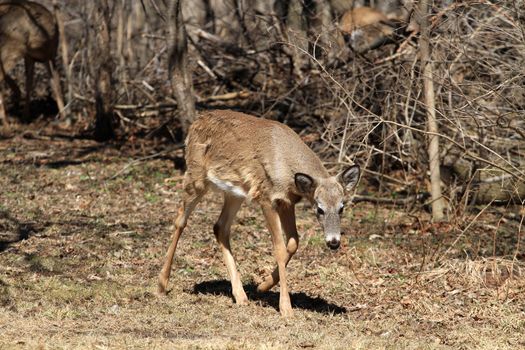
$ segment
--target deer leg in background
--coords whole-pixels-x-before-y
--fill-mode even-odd
[[[26,88],[25,101],[23,112],[23,119],[27,122],[29,122],[31,118],[30,113],[30,102],[31,94],[33,86],[34,68],[35,61],[31,58],[26,56],[24,59],[25,67]]]
[[[8,125],[7,117],[5,107],[5,101],[3,91],[4,86],[3,85],[3,81],[5,80],[5,76],[3,64],[1,60],[0,61],[0,123],[3,125]]]
[[[46,67],[51,80],[51,86],[57,105],[59,112],[60,118],[63,119],[65,118],[65,107],[61,89],[60,82],[60,78],[57,71],[53,60],[51,60],[46,63]]]
[[[3,95],[0,91],[0,124],[6,126],[8,125],[7,117],[6,115],[4,101]]]

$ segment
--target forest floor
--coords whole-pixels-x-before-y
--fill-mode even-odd
[[[271,243],[260,210],[253,204],[243,206],[233,227],[232,247],[250,302],[248,306],[239,307],[234,304],[222,255],[212,233],[212,227],[220,212],[221,197],[212,193],[199,205],[179,243],[167,296],[156,296],[157,277],[169,243],[181,191],[181,175],[168,157],[147,157],[156,151],[142,146],[101,145],[89,140],[40,131],[20,133],[0,140],[0,348],[85,349],[128,348],[265,349],[299,348],[342,349],[525,349],[525,244],[519,242],[520,222],[504,218],[491,208],[468,212],[450,223],[431,225],[427,213],[419,211],[408,214],[401,209],[359,202],[344,214],[342,248],[335,252],[327,250],[312,211],[304,202],[297,207],[298,224],[301,240],[298,252],[289,265],[288,272],[295,317],[283,320],[278,311],[278,287],[267,293],[256,293],[256,286],[274,267]]]

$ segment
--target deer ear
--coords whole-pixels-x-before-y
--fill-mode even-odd
[[[348,167],[337,176],[337,180],[345,189],[346,190],[350,190],[355,187],[359,179],[360,173],[360,169],[359,165],[353,165],[349,167]]]
[[[302,194],[309,194],[313,193],[317,185],[315,180],[310,176],[306,174],[302,173],[296,173],[294,177],[295,177],[295,184],[298,191]]]

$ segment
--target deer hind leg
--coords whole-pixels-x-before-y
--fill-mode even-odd
[[[0,123],[7,126],[8,124],[6,112],[5,107],[5,101],[3,92],[4,89],[3,82],[5,79],[4,69],[3,64],[1,58],[0,60]]]
[[[0,125],[8,126],[8,123],[5,109],[5,105],[2,91],[0,86]]]
[[[288,264],[292,257],[298,249],[299,239],[296,227],[296,225],[294,205],[279,207],[278,212],[281,225],[285,233],[287,242],[286,243],[286,253],[285,266]],[[272,273],[257,287],[258,291],[263,292],[270,290],[273,287],[279,282],[279,267],[276,267]]]
[[[224,196],[224,204],[219,218],[217,222],[214,226],[214,233],[221,248],[231,282],[233,295],[237,304],[240,305],[244,305],[248,303],[248,299],[245,292],[231,251],[230,240],[231,225],[244,199],[225,193]]]
[[[60,84],[60,78],[57,71],[53,60],[51,60],[46,63],[46,68],[50,77],[51,81],[51,86],[57,105],[59,112],[60,117],[63,119],[65,118],[65,107],[62,95],[62,92]]]
[[[20,101],[21,93],[19,88],[15,81],[6,73],[2,64],[0,64],[0,78],[4,78],[3,79],[9,87],[11,89],[14,102],[16,106],[18,106]]]
[[[30,102],[31,94],[33,87],[34,67],[35,61],[31,58],[26,56],[24,59],[25,65],[26,89],[25,102],[23,114],[23,118],[27,121],[31,120],[30,119]]]
[[[163,267],[158,278],[158,294],[166,294],[166,290],[171,271],[171,267],[176,248],[180,237],[187,223],[189,217],[198,203],[202,198],[206,191],[204,187],[197,187],[192,184],[190,185],[186,185],[186,191],[183,198],[182,203],[178,211],[178,215],[175,222],[175,231],[173,234],[171,243],[168,249]]]
[[[280,283],[280,291],[279,308],[282,316],[288,317],[293,315],[287,282],[286,277],[286,264],[289,259],[286,245],[285,245],[283,237],[281,224],[278,212],[273,209],[271,205],[263,205],[262,207],[264,215],[266,219],[268,227],[272,237],[272,242],[274,247],[274,251],[277,263],[278,274]]]

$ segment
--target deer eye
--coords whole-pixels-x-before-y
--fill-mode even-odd
[[[317,207],[317,215],[320,216],[324,215],[325,214],[324,210],[319,207]]]
[[[340,216],[341,214],[342,216],[342,214],[344,210],[344,206],[341,206],[341,207],[338,212]]]

